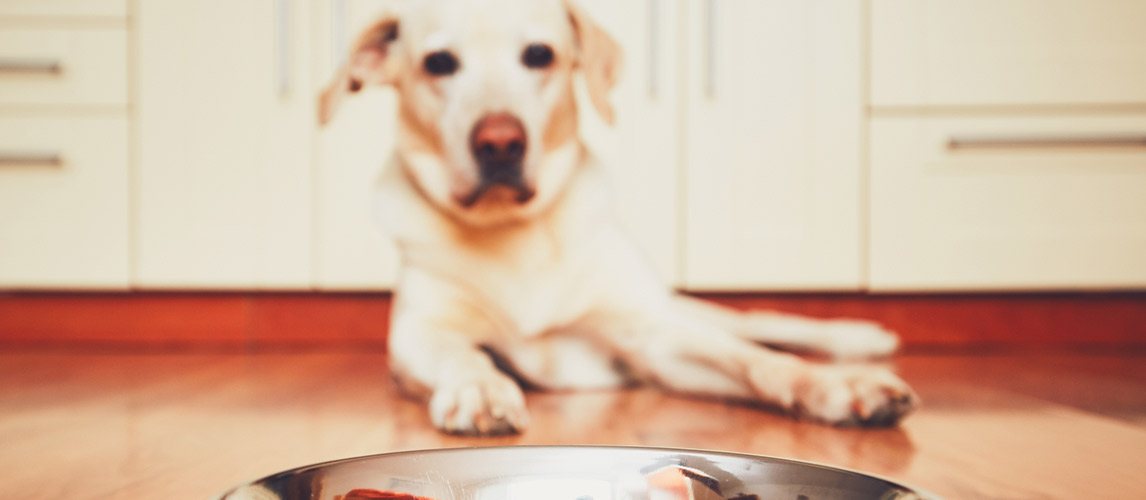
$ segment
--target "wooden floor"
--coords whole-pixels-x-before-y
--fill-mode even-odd
[[[222,292],[137,291],[118,293],[76,292],[0,292],[0,347],[104,346],[111,345],[163,349],[206,346],[214,348],[343,347],[350,345],[380,348],[386,344],[391,295],[383,293],[279,292],[234,291]],[[1106,347],[1133,346],[1146,349],[1146,291],[1086,292],[983,294],[770,293],[706,294],[698,295],[736,308],[773,310],[824,318],[859,318],[877,321],[897,333],[905,345],[971,347],[1020,345]]]
[[[189,354],[140,355],[27,352],[0,352],[0,496],[7,499],[206,499],[239,481],[312,462],[398,450],[479,445],[540,444],[627,444],[728,450],[809,460],[889,476],[953,499],[1137,499],[1146,495],[1146,355],[915,355],[899,358],[898,370],[918,391],[926,406],[896,430],[835,429],[791,421],[760,410],[670,397],[645,389],[611,393],[530,394],[533,425],[523,436],[482,440],[442,436],[430,428],[423,407],[398,397],[386,376],[385,356],[371,353]]]

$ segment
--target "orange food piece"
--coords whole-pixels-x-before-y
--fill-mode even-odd
[[[354,489],[344,495],[339,495],[335,496],[335,500],[436,500],[431,498],[415,496],[410,494],[388,491],[383,491],[372,489]]]

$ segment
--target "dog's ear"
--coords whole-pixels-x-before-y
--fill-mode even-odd
[[[375,22],[359,36],[352,46],[346,62],[338,71],[333,80],[320,94],[318,110],[320,124],[324,125],[332,119],[342,99],[346,94],[358,92],[365,85],[384,85],[394,83],[398,66],[397,58],[391,56],[391,45],[399,37],[399,24],[396,16],[387,15]]]
[[[584,11],[570,0],[565,0],[565,6],[572,24],[577,48],[577,64],[584,77],[591,102],[597,111],[608,124],[614,124],[614,110],[608,99],[608,93],[616,83],[620,75],[622,60],[622,52],[620,47],[612,37],[588,17]]]

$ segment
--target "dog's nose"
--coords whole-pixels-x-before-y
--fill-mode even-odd
[[[525,131],[520,120],[508,113],[494,113],[486,116],[477,122],[471,134],[471,150],[478,163],[484,165],[496,164],[511,165],[520,163],[526,151],[527,144]]]

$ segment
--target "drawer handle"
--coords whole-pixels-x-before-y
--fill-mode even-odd
[[[291,13],[289,0],[278,0],[276,8],[277,25],[276,42],[276,50],[277,90],[280,97],[287,97],[291,91],[291,54],[290,50],[291,40]]]
[[[1007,137],[951,137],[948,142],[948,149],[1041,148],[1067,148],[1146,147],[1146,135],[1105,135],[1101,136],[1035,136],[1023,137],[1019,136]]]
[[[704,54],[705,60],[704,83],[704,91],[706,96],[710,98],[715,98],[717,91],[717,63],[716,59],[717,55],[716,41],[718,20],[717,19],[718,11],[717,0],[706,0],[705,5],[705,31]]]
[[[22,58],[0,58],[0,72],[5,73],[37,73],[58,74],[62,72],[62,66],[60,60],[56,59]]]
[[[24,165],[47,166],[59,166],[63,164],[62,154],[58,151],[0,151],[0,166],[7,165]]]

